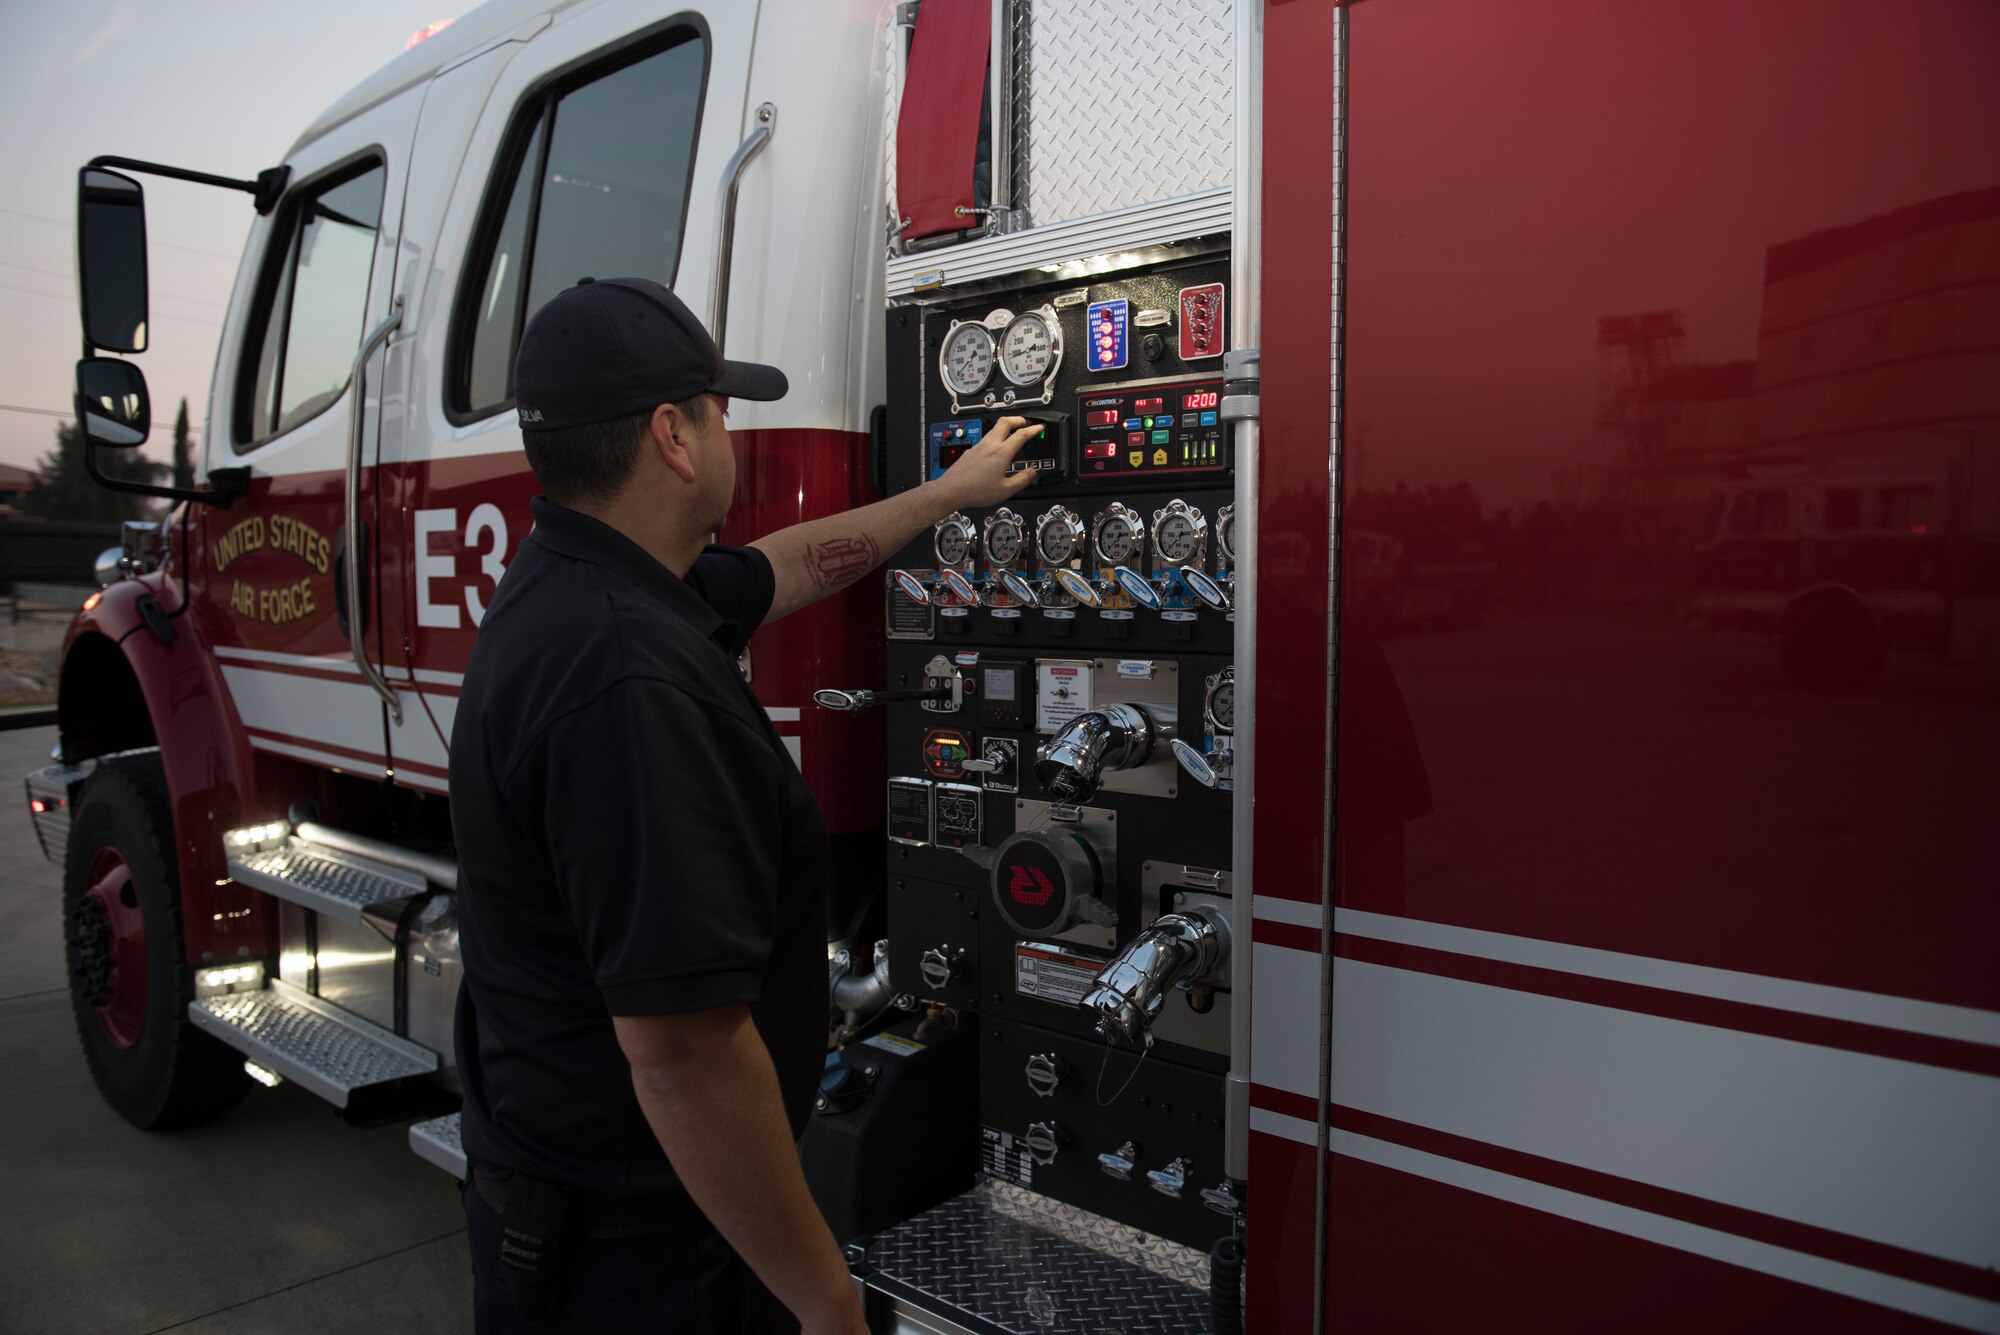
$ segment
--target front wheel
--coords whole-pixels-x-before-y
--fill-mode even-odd
[[[99,765],[86,781],[75,809],[65,862],[63,897],[67,963],[72,1007],[87,1064],[103,1097],[124,1118],[142,1130],[206,1121],[241,1098],[248,1087],[239,1056],[193,1026],[186,1013],[193,996],[193,971],[185,965],[185,941],[167,785],[158,753],[123,756]]]

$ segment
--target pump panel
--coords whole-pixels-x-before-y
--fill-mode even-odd
[[[964,1012],[979,1034],[980,1174],[1204,1251],[1231,1226],[1200,1194],[1220,1187],[1231,994],[1200,932],[1232,918],[1229,767],[1233,631],[1233,453],[1221,412],[1226,257],[1214,257],[889,310],[889,479],[898,491],[938,478],[1012,414],[1045,426],[1016,459],[1036,480],[1003,506],[947,516],[892,557],[885,577],[888,690],[954,684],[950,700],[894,700],[882,710],[889,758],[889,936],[893,988]],[[1195,916],[1188,938],[1154,943],[1200,977],[1128,1012],[1151,1041],[1113,1045],[1090,999],[1165,915]]]

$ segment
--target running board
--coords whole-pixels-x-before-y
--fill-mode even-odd
[[[381,902],[425,894],[429,884],[423,875],[351,852],[329,848],[290,834],[272,846],[250,847],[231,852],[226,864],[233,879],[263,892],[346,923],[360,924],[365,909]]]
[[[461,1139],[461,1113],[452,1114],[413,1124],[409,1129],[409,1141],[412,1152],[463,1182],[468,1176],[467,1161]]]
[[[257,1065],[293,1081],[342,1109],[356,1090],[435,1072],[439,1066],[438,1055],[282,981],[273,980],[266,990],[217,996],[190,1002],[189,1013],[192,1023],[243,1053]]]
[[[859,1282],[877,1295],[870,1308],[894,1319],[886,1328],[900,1334],[1004,1332],[1008,1335],[1093,1335],[1105,1331],[1145,1331],[1152,1335],[1200,1335],[1210,1329],[1207,1259],[1203,1253],[1000,1181],[990,1180],[879,1234],[848,1254]]]

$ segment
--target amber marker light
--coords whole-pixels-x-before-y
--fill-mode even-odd
[[[425,27],[411,34],[406,44],[406,50],[415,48],[419,44],[449,27],[454,19],[447,18],[431,22]]]

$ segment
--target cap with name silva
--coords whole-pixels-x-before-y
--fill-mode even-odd
[[[773,366],[726,360],[702,324],[668,288],[647,278],[585,279],[546,302],[528,321],[517,354],[515,384],[517,410],[523,431],[556,430],[633,416],[665,403],[679,403],[705,391],[737,399],[765,401],[780,399],[789,389],[785,375]]]

